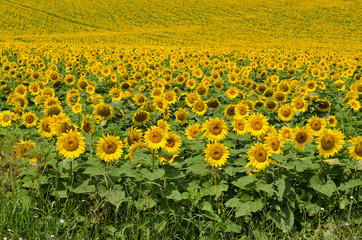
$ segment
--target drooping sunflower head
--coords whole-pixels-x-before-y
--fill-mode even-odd
[[[265,102],[265,106],[268,110],[273,112],[277,109],[278,105],[274,100],[269,100]]]
[[[224,165],[229,157],[229,150],[225,145],[218,142],[214,142],[216,143],[208,144],[206,149],[204,149],[205,155],[205,161],[206,161],[213,167],[220,167]]]
[[[50,117],[58,115],[60,115],[63,111],[62,107],[59,105],[53,105],[51,106],[50,106],[46,108],[45,109],[45,115]]]
[[[138,125],[136,126],[141,126],[146,124],[150,119],[149,112],[147,112],[143,110],[139,110],[136,112],[135,113],[132,118],[133,124]]]
[[[219,141],[225,138],[227,134],[227,126],[224,120],[222,119],[214,118],[216,119],[211,119],[205,122],[204,122],[202,127],[205,132],[203,136],[209,140],[214,141]]]
[[[39,133],[44,137],[50,138],[51,137],[54,135],[51,129],[51,117],[44,117],[44,118],[40,120],[39,125]]]
[[[82,119],[81,130],[90,135],[94,132],[94,126],[93,122],[88,119],[85,117]]]
[[[317,106],[316,106],[319,111],[324,112],[325,112],[331,109],[331,105],[329,101],[324,99],[319,99],[317,102]]]
[[[234,119],[237,114],[236,109],[236,105],[230,105],[226,107],[223,113],[224,113],[224,116],[229,120]]]
[[[324,157],[327,158],[331,156],[333,156],[337,153],[343,148],[343,144],[345,143],[344,139],[344,135],[339,130],[335,130],[325,129],[320,135],[317,141],[318,142],[318,146],[319,154]]]
[[[102,138],[100,138],[98,143],[96,147],[97,153],[101,160],[103,160],[106,162],[110,162],[118,159],[122,156],[123,152],[122,148],[124,143],[118,138],[120,137],[107,134],[107,136],[103,135]]]
[[[215,98],[212,98],[207,101],[207,106],[210,108],[216,108],[221,105],[220,104],[219,100]]]
[[[25,140],[26,141],[20,140],[21,141],[14,146],[14,151],[19,159],[31,158],[26,156],[24,155],[35,147],[35,143],[31,141]]]

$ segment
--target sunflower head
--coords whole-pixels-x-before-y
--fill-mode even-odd
[[[362,161],[362,138],[361,136],[357,136],[359,137],[352,138],[349,142],[353,145],[349,147],[349,153],[352,158]]]
[[[20,140],[21,141],[14,146],[14,150],[17,155],[18,158],[21,159],[30,158],[24,155],[35,147],[35,143],[31,141],[25,140],[26,141]]]
[[[67,132],[62,134],[58,138],[57,145],[57,149],[59,153],[65,157],[69,158],[73,158],[78,157],[85,152],[85,145],[84,138],[81,133],[71,130]]]
[[[248,166],[251,166],[258,170],[262,170],[269,166],[271,161],[270,156],[271,158],[271,151],[264,145],[260,143],[257,143],[249,149],[248,153],[248,157],[249,161]]]
[[[167,144],[166,138],[167,136],[165,132],[160,128],[156,126],[153,126],[145,132],[145,135],[144,140],[146,145],[151,149],[165,148],[163,147]]]
[[[216,142],[215,143],[209,144],[207,144],[207,148],[204,150],[205,154],[205,161],[206,161],[213,167],[220,167],[224,165],[229,157],[229,151],[227,147],[223,144]]]
[[[213,141],[219,141],[225,138],[227,134],[227,126],[223,119],[222,119],[214,118],[216,119],[211,119],[205,122],[204,123],[202,127],[205,131],[204,136],[205,137],[210,140]]]
[[[149,112],[143,111],[144,110],[140,110],[136,112],[135,113],[132,118],[133,123],[138,126],[141,126],[146,124],[150,119]]]
[[[123,153],[122,147],[123,147],[122,141],[120,140],[118,136],[114,136],[107,134],[107,136],[102,135],[102,138],[100,138],[96,148],[97,152],[97,154],[100,158],[100,159],[105,161],[106,162],[110,162],[119,159]]]
[[[338,130],[335,130],[325,129],[317,141],[318,142],[318,146],[319,154],[326,158],[332,156],[333,156],[337,153],[343,148],[343,144],[345,143],[343,134]]]

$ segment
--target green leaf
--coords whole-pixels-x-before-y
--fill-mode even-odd
[[[213,195],[215,195],[215,199],[219,198],[222,193],[223,192],[228,190],[228,185],[224,184],[219,184],[211,187],[211,191],[213,192]]]
[[[328,180],[326,184],[322,185],[320,184],[319,179],[317,176],[313,176],[310,180],[310,183],[313,188],[314,189],[319,192],[329,197],[331,197],[333,194],[337,189],[336,185],[335,184],[332,180]]]
[[[171,199],[177,201],[179,201],[183,199],[182,195],[180,193],[175,186],[174,186],[170,184],[168,184],[163,192],[163,194],[167,199]]]
[[[226,208],[227,207],[234,208],[238,206],[240,203],[240,199],[235,197],[230,199],[225,203]]]
[[[141,150],[135,151],[133,155],[134,157],[134,161],[135,163],[139,163],[147,165],[151,165],[152,159],[152,154],[144,153],[142,149]]]
[[[84,174],[86,174],[92,176],[97,176],[106,174],[106,171],[103,166],[101,169],[100,167],[88,167],[88,169],[87,167],[83,173]]]
[[[344,191],[349,189],[352,188],[359,186],[361,186],[362,184],[362,183],[361,179],[355,179],[351,180],[345,183],[343,183],[337,188],[340,190]]]
[[[284,231],[290,231],[292,228],[294,224],[294,216],[293,212],[289,206],[287,207],[282,207],[281,210],[276,212],[271,210],[267,212],[266,217],[274,222],[275,225],[280,229]]]
[[[195,174],[200,175],[205,174],[207,171],[208,165],[204,163],[197,163],[199,164],[194,164],[188,167],[187,168],[187,172],[191,172]]]
[[[77,193],[89,193],[94,191],[95,189],[95,185],[89,185],[89,183],[90,179],[88,179],[85,181],[80,185],[73,189],[71,189],[72,192]]]
[[[278,198],[279,201],[281,201],[283,197],[285,189],[286,189],[285,181],[282,179],[277,179],[279,180],[275,181],[275,186],[277,187],[278,191],[276,194]]]
[[[123,190],[110,190],[112,191],[108,191],[106,195],[106,200],[108,201],[117,207],[119,207],[123,201],[124,202],[126,200],[125,193]]]
[[[214,213],[214,211],[211,204],[209,204],[211,203],[207,201],[203,201],[201,204],[201,210],[207,211],[213,213]]]
[[[141,169],[141,172],[143,176],[147,179],[151,181],[153,181],[162,177],[165,175],[165,170],[163,169],[156,169],[153,173],[147,169],[146,168],[142,168],[144,169]]]
[[[253,175],[249,175],[251,176],[246,176],[242,177],[237,180],[232,182],[232,184],[239,188],[243,189],[247,189],[252,188],[250,187],[254,184],[255,178],[255,176]]]
[[[274,190],[270,184],[267,184],[258,182],[256,185],[256,189],[266,192],[269,196],[272,196],[274,192]]]
[[[235,217],[238,217],[248,215],[253,212],[255,212],[261,210],[263,206],[263,203],[261,199],[259,199],[255,202],[253,202],[239,203],[235,210]]]

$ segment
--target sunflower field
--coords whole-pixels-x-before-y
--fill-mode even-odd
[[[173,48],[140,48],[112,47],[96,48],[89,46],[80,49],[53,45],[41,46],[16,45],[1,48],[0,128],[2,153],[1,162],[2,179],[11,178],[11,169],[17,166],[16,182],[22,186],[20,202],[37,209],[40,216],[44,201],[32,202],[33,198],[47,199],[60,206],[72,199],[78,204],[78,224],[85,224],[88,214],[95,214],[101,226],[106,215],[114,223],[125,221],[135,213],[147,216],[155,214],[160,216],[153,219],[155,227],[150,234],[160,234],[166,229],[173,233],[172,238],[182,234],[193,236],[216,236],[221,233],[232,236],[245,232],[254,225],[273,226],[281,233],[292,236],[295,229],[316,227],[330,214],[351,213],[352,209],[360,212],[361,193],[362,141],[361,95],[362,89],[362,53],[343,53],[312,51],[261,52],[257,51],[227,51]],[[195,227],[196,221],[205,221],[209,224],[204,230]],[[121,231],[113,227],[114,236],[140,233]],[[97,210],[92,210],[94,203],[101,204]],[[348,224],[361,224],[358,218]],[[7,227],[4,221],[0,231],[6,231]],[[178,232],[177,224],[181,225],[184,232]],[[13,188],[5,184],[4,189]],[[58,229],[58,234],[65,230]]]
[[[137,0],[63,0],[3,0],[0,10],[0,239],[306,239],[361,239],[362,163],[362,33],[361,2],[349,0],[307,0],[303,1],[243,0],[185,0],[181,1]]]

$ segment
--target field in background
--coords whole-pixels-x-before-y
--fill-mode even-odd
[[[145,0],[126,1],[108,0],[88,0],[78,1],[74,0],[56,1],[33,0],[29,1],[21,0],[16,1],[4,0],[0,12],[0,41],[51,42],[72,43],[98,43],[129,44],[141,46],[148,45],[173,45],[202,47],[261,48],[319,48],[360,50],[362,20],[361,15],[361,2],[341,0],[322,1],[318,0],[294,1],[289,0],[277,1],[248,0],[244,1],[224,0],[217,1],[209,0],[162,1],[158,0],[145,1]]]

